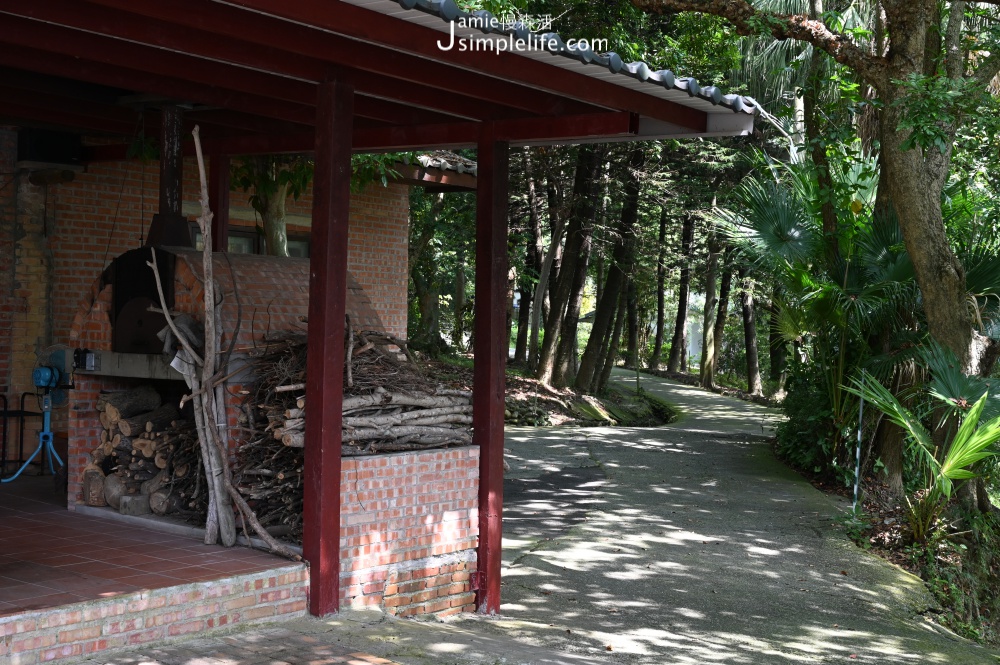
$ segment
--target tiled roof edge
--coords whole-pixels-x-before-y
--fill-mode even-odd
[[[681,91],[710,103],[730,110],[756,116],[760,113],[759,103],[751,97],[725,93],[715,85],[702,87],[694,77],[679,77],[669,70],[653,70],[644,62],[624,63],[621,57],[613,52],[599,54],[592,51],[589,46],[569,47],[557,33],[549,32],[539,34],[531,32],[521,21],[506,25],[485,9],[469,12],[460,9],[453,0],[392,0],[405,9],[415,9],[440,18],[448,23],[464,19],[467,24],[474,20],[477,27],[485,34],[512,36],[520,40],[531,41],[532,47],[539,51],[543,50],[587,64],[594,64],[605,68],[614,73],[623,75],[669,90]]]

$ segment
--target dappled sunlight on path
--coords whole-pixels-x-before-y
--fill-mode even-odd
[[[506,486],[503,606],[501,619],[463,618],[458,624],[516,637],[520,641],[620,663],[936,663],[960,665],[998,662],[993,653],[953,636],[922,617],[932,602],[919,580],[854,547],[834,523],[847,505],[821,494],[774,459],[764,435],[770,434],[779,417],[775,411],[659,379],[643,377],[643,387],[682,407],[685,416],[676,424],[660,428],[598,428],[565,430],[509,428],[507,440],[512,468]]]

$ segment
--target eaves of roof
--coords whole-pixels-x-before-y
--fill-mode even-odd
[[[644,62],[625,63],[615,52],[595,53],[586,42],[569,43],[555,32],[533,33],[521,22],[505,23],[486,10],[464,11],[452,0],[388,0],[407,10],[415,10],[444,22],[430,26],[442,30],[452,29],[447,24],[453,23],[463,26],[473,26],[484,35],[514,39],[527,46],[518,53],[534,59],[546,60],[568,69],[578,69],[583,65],[599,67],[606,71],[602,75],[587,67],[580,70],[590,75],[627,87],[673,100],[685,105],[700,107],[709,112],[729,111],[756,116],[761,110],[758,102],[751,97],[725,93],[715,85],[701,86],[694,77],[679,76],[669,70],[655,70]],[[359,4],[377,10],[383,3],[360,0]]]
[[[477,162],[460,156],[453,152],[449,151],[431,151],[417,156],[416,159],[424,168],[431,168],[460,173],[469,174],[473,176],[477,176]]]

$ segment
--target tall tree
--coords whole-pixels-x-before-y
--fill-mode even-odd
[[[741,292],[740,297],[744,335],[744,345],[746,360],[747,390],[750,395],[758,396],[763,394],[759,365],[755,311],[753,292],[753,281],[748,275],[746,267],[741,267],[738,274],[740,280]]]
[[[575,383],[578,390],[590,391],[594,385],[595,373],[599,376],[598,365],[606,354],[606,333],[613,321],[627,276],[632,272],[636,248],[636,230],[638,222],[641,184],[637,176],[645,161],[644,149],[636,147],[630,153],[629,162],[630,172],[624,188],[624,198],[617,231],[617,237],[605,283],[595,311],[593,327],[582,357]]]
[[[657,307],[656,329],[652,354],[648,365],[651,370],[659,369],[661,355],[664,336],[665,314],[666,241],[666,233],[667,213],[665,205],[661,210],[659,222],[656,289]]]
[[[313,174],[313,164],[311,159],[301,155],[256,155],[234,160],[232,167],[232,185],[250,194],[249,204],[260,217],[267,253],[273,256],[288,257],[286,215],[285,203],[289,195],[297,199],[306,191]]]
[[[715,387],[714,380],[716,356],[715,329],[715,314],[718,303],[718,293],[717,289],[719,254],[722,249],[722,245],[714,233],[710,237],[708,243],[709,252],[706,264],[705,283],[705,300],[702,329],[703,335],[700,369],[700,385],[710,390]]]
[[[969,49],[980,48],[978,37],[964,32],[966,1],[947,1],[947,11],[939,11],[939,0],[883,0],[879,5],[882,31],[876,36],[886,48],[876,50],[820,20],[803,15],[765,11],[743,0],[632,0],[636,6],[657,12],[666,10],[712,14],[729,20],[740,34],[769,34],[778,40],[791,39],[807,42],[849,69],[875,91],[880,104],[879,133],[882,161],[888,173],[886,181],[922,295],[923,307],[931,334],[955,353],[967,373],[976,373],[989,342],[974,327],[973,315],[966,301],[965,272],[947,240],[941,205],[942,193],[948,177],[956,134],[977,108],[988,102],[987,87],[1000,71],[1000,50],[990,46],[987,51],[973,57]]]
[[[668,362],[668,372],[679,372],[682,368],[682,363],[686,366],[686,332],[689,296],[690,292],[690,266],[694,229],[694,216],[688,213],[683,216],[678,302],[677,313]]]
[[[727,247],[722,260],[723,267],[719,287],[717,312],[714,324],[713,335],[714,348],[713,352],[714,360],[712,368],[712,381],[714,385],[714,374],[723,350],[724,331],[728,316],[729,303],[733,273],[732,258],[732,249]]]
[[[573,197],[562,260],[544,329],[544,333],[535,377],[547,384],[552,382],[560,330],[576,283],[578,263],[581,259],[581,251],[591,236],[596,208],[596,196],[599,188],[597,174],[603,152],[591,144],[579,147],[576,172],[574,178]]]

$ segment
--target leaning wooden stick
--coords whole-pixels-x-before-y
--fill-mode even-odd
[[[195,403],[202,402],[205,413],[206,426],[213,441],[222,483],[232,502],[238,509],[245,523],[249,524],[271,551],[296,560],[302,559],[299,555],[277,541],[259,522],[253,510],[232,483],[232,471],[228,463],[228,445],[223,434],[227,428],[223,400],[222,381],[215,380],[219,373],[217,348],[222,334],[219,324],[219,312],[216,306],[211,235],[213,214],[209,206],[208,186],[199,128],[195,126],[193,134],[201,188],[200,200],[202,212],[197,221],[204,240],[203,252],[205,353],[202,378],[207,390],[201,398],[196,398]],[[233,530],[235,535],[235,521],[233,521]],[[230,509],[229,518],[234,518]],[[214,385],[214,390],[208,388]]]

